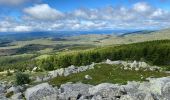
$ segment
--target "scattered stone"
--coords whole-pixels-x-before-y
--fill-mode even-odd
[[[85,79],[90,80],[93,78],[89,75],[85,75]]]

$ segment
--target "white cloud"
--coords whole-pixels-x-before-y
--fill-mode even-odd
[[[141,12],[145,12],[151,10],[151,6],[145,2],[140,2],[135,4],[134,3],[133,9],[136,11]]]
[[[20,32],[32,31],[32,28],[29,26],[17,26],[13,28],[13,31]]]
[[[25,13],[32,17],[36,19],[43,20],[56,20],[61,18],[64,17],[64,14],[61,12],[57,10],[52,8],[47,4],[38,4],[40,5],[36,5],[32,7],[26,8],[24,10]]]

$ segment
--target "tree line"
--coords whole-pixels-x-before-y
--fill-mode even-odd
[[[91,64],[93,62],[100,62],[107,59],[114,60],[143,60],[155,65],[169,65],[170,63],[170,40],[156,40],[154,41],[150,41],[138,43],[128,44],[126,44],[114,47],[115,46],[104,47],[87,50],[82,51],[78,51],[70,52],[60,53],[56,55],[51,56],[45,59],[42,59],[37,61],[37,65],[46,70],[51,70],[59,68],[63,68],[67,67],[71,65],[75,65],[78,66]]]

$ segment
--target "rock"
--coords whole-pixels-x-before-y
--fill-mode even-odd
[[[23,100],[23,98],[22,93],[16,93],[18,94],[14,94],[11,98],[13,100]]]
[[[135,61],[129,65],[131,66],[129,67],[134,68],[139,67],[137,61]]]
[[[58,69],[58,74],[59,76],[63,76],[64,72],[64,68],[60,68],[62,69]]]
[[[57,94],[57,91],[53,88],[47,83],[43,83],[38,85],[37,85],[33,87],[27,89],[25,93],[25,98],[28,100],[42,100],[42,98],[44,98],[48,96],[50,96],[54,94]]]
[[[116,97],[117,98],[119,98],[121,95],[126,94],[124,88],[121,87],[117,85],[108,83],[103,83],[101,84],[100,84],[89,89],[90,96],[91,95],[99,95],[103,97],[101,98],[105,98],[112,99]]]
[[[15,94],[21,92],[20,89],[19,85],[17,88],[17,86],[13,86],[11,87],[8,89],[7,88],[7,93],[13,92]]]
[[[165,98],[169,100],[170,100],[170,82],[166,83],[162,90],[162,93]]]
[[[88,92],[90,87],[92,87],[92,85],[85,84],[81,83],[71,84],[72,83],[68,83],[61,85],[60,89],[60,93],[59,98],[63,100],[67,100],[71,98],[79,98],[83,95],[88,95],[89,93]]]
[[[0,86],[0,94],[4,93],[5,91],[5,87],[1,85]]]
[[[129,95],[124,95],[120,97],[120,100],[139,100],[139,99],[133,96]]]
[[[32,70],[32,72],[36,72],[38,69],[38,67],[34,67]]]
[[[138,82],[133,82],[135,81],[129,82],[128,80],[127,85],[123,85],[124,88],[127,93],[132,93],[137,92],[140,85],[140,83]]]
[[[121,64],[121,61],[112,61],[108,59],[107,59],[105,63],[108,64],[115,64],[116,65]]]
[[[139,62],[139,67],[143,68],[147,68],[148,66],[149,65],[145,62]]]
[[[8,100],[4,95],[0,94],[0,100]]]
[[[66,68],[65,68],[64,72],[64,76],[67,76],[73,73],[77,73],[78,72],[76,67],[72,65],[70,67]]]
[[[155,100],[152,94],[151,93],[147,93],[144,99],[145,100]]]
[[[103,100],[102,96],[98,95],[96,96],[92,96],[94,97],[90,100]]]
[[[89,75],[85,75],[85,79],[90,80],[93,78]]]

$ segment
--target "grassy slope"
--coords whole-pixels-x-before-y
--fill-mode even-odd
[[[139,71],[123,70],[120,67],[120,66],[104,64],[99,64],[95,66],[95,69],[94,69],[79,73],[70,75],[66,77],[58,77],[51,80],[50,79],[50,84],[56,85],[60,85],[67,82],[81,82],[91,84],[97,84],[105,82],[112,83],[119,83],[124,84],[128,81],[144,81],[145,79],[146,78],[152,76],[157,77],[161,77],[170,75],[170,74],[166,74],[162,72],[158,72],[144,71]],[[87,80],[83,77],[86,75],[90,75],[93,79],[91,80]],[[144,79],[141,79],[141,75],[143,75]]]

